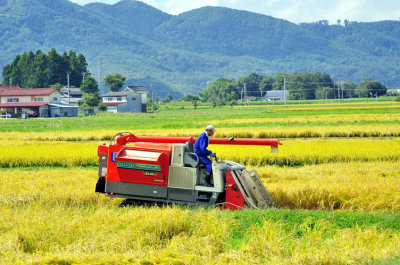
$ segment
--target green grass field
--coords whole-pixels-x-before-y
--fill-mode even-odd
[[[15,119],[0,120],[0,239],[0,264],[376,264],[400,264],[400,152],[400,104],[388,97],[377,101],[356,100],[340,102],[291,102],[285,109],[281,103],[258,102],[249,106],[229,106],[213,109],[202,104],[194,111],[189,103],[175,103],[162,106],[158,114],[109,114],[72,118],[36,119],[19,120]],[[192,208],[175,206],[157,207],[119,207],[122,199],[111,199],[94,192],[97,175],[97,145],[107,141],[118,131],[127,131],[141,135],[198,135],[208,123],[215,124],[217,131],[216,137],[279,137],[283,143],[278,154],[270,154],[268,149],[256,147],[237,148],[211,145],[221,158],[241,162],[249,169],[256,169],[276,202],[278,208],[265,210],[222,211],[218,209]]]
[[[400,109],[400,103],[391,101],[365,102],[353,101],[341,103],[339,102],[332,104],[318,103],[310,105],[306,102],[300,102],[292,103],[285,108],[281,105],[274,105],[257,103],[249,106],[240,105],[233,108],[229,106],[225,106],[213,109],[208,105],[201,105],[198,109],[194,110],[190,103],[178,102],[171,105],[162,106],[160,112],[152,114],[114,114],[104,113],[99,115],[70,118],[40,119],[29,119],[25,120],[15,119],[0,119],[0,132],[43,132],[66,131],[91,131],[109,129],[130,131],[148,129],[173,129],[180,128],[185,129],[189,128],[202,129],[207,122],[211,120],[221,121],[220,128],[231,128],[232,126],[228,123],[223,123],[224,120],[237,119],[255,119],[268,117],[274,119],[284,119],[290,117],[301,117],[335,115],[348,115],[350,110],[351,114],[364,115],[379,114],[383,115],[390,114],[398,114]],[[280,120],[277,122],[270,122],[262,124],[263,127],[286,126],[293,126]],[[248,128],[254,126],[251,124],[241,123],[234,126]],[[382,124],[378,121],[373,122],[359,122],[362,124]],[[342,124],[347,124],[336,121],[331,125]],[[322,124],[319,122],[310,125],[317,126]],[[393,124],[400,124],[399,120]],[[297,126],[303,125],[299,122]]]

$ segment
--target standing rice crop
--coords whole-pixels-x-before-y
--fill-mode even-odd
[[[400,139],[393,138],[391,139],[305,139],[287,140],[283,141],[283,145],[279,147],[279,154],[270,153],[269,147],[248,147],[244,148],[241,146],[211,146],[210,149],[218,154],[221,159],[236,161],[243,164],[259,166],[266,165],[293,166],[297,166],[328,163],[362,161],[400,161],[400,154],[398,151],[400,147]]]
[[[327,210],[366,211],[373,212],[371,211],[400,212],[400,169],[398,165],[398,161],[374,161],[372,162],[358,162],[332,163],[317,165],[309,165],[295,168],[270,166],[264,167],[250,167],[258,172],[271,194],[279,208]]]

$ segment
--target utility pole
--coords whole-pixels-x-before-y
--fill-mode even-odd
[[[151,100],[153,103],[154,99],[154,85],[152,84],[150,84],[152,92]]]
[[[12,87],[12,77],[10,77],[10,90]]]
[[[154,110],[154,85],[152,84],[150,84],[152,92],[151,99],[151,109]]]
[[[336,83],[334,82],[333,81],[334,85],[334,89],[333,87],[334,92],[333,101],[334,103],[334,99],[336,96]]]
[[[98,77],[97,79],[99,87],[100,85],[101,71],[102,57],[100,54],[99,59],[98,73]]]
[[[245,102],[248,102],[248,96],[247,92],[246,83],[244,83],[244,98]],[[248,103],[244,104],[247,105],[247,104]]]
[[[342,95],[342,103],[344,103],[344,94],[343,81],[341,81],[341,85]]]
[[[284,106],[286,109],[286,79],[284,75],[283,77],[284,85],[283,83],[284,87],[283,85],[284,89],[283,92],[284,102]]]
[[[82,80],[82,84],[83,83],[85,79],[85,74],[86,76],[87,72],[83,72],[81,73],[83,78]]]
[[[69,85],[70,77],[70,71],[67,71],[67,82],[68,96],[68,104],[70,104],[70,89]]]

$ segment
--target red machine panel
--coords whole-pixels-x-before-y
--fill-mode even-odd
[[[108,149],[108,157],[106,181],[121,182],[135,183],[155,185],[163,186],[167,186],[168,182],[168,169],[172,147],[169,145],[154,144],[146,143],[136,143],[135,146],[130,146],[110,145]]]
[[[108,152],[108,146],[104,144],[103,145],[99,145],[98,148],[98,155],[99,157],[100,153],[104,153],[107,154]]]
[[[224,209],[237,210],[238,210],[245,207],[245,200],[234,179],[232,175],[231,171],[225,171],[226,179],[226,196],[225,200]]]
[[[159,185],[164,185],[166,177],[167,170],[163,169],[164,162],[166,157],[165,153],[161,152],[148,151],[124,148],[119,152],[115,158],[115,161],[118,172],[120,178],[120,182],[138,183],[142,184]]]

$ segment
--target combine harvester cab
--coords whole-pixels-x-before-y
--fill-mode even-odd
[[[96,192],[103,193],[109,197],[126,198],[128,203],[132,202],[163,203],[172,203],[205,206],[220,206],[221,208],[235,210],[247,207],[255,209],[273,207],[274,203],[255,170],[247,171],[245,167],[235,162],[214,160],[212,166],[212,181],[213,187],[207,187],[200,184],[200,177],[205,169],[199,162],[198,158],[193,152],[193,144],[197,138],[189,137],[160,137],[138,136],[128,133],[120,133],[113,137],[110,145],[102,145],[98,146],[99,166],[99,179],[96,186]],[[271,146],[271,151],[276,153],[279,143],[277,139],[210,138],[209,143],[214,144],[239,145],[266,145]],[[129,143],[134,143],[134,145],[125,145]]]

